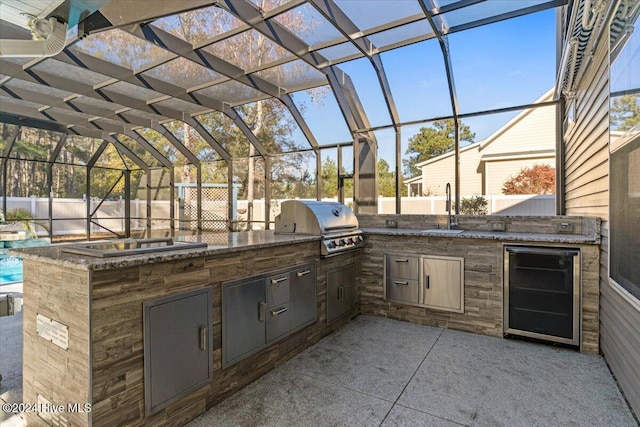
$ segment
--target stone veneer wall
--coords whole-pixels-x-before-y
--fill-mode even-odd
[[[289,359],[348,321],[348,316],[326,326],[326,271],[355,261],[358,272],[360,267],[360,251],[333,258],[319,259],[318,241],[214,255],[105,271],[83,272],[84,276],[69,281],[68,269],[64,269],[65,279],[48,285],[51,273],[47,265],[46,279],[25,274],[25,294],[25,331],[35,331],[35,313],[50,305],[48,312],[52,318],[70,324],[72,348],[67,355],[30,335],[24,344],[37,343],[38,348],[30,349],[25,359],[36,378],[25,375],[25,401],[35,400],[35,388],[27,386],[27,382],[38,382],[38,386],[49,377],[46,390],[51,390],[51,400],[57,403],[76,402],[93,402],[92,414],[72,419],[72,425],[112,426],[117,425],[182,425]],[[144,389],[143,305],[145,301],[198,289],[207,286],[213,287],[214,378],[212,382],[154,415],[145,419]],[[223,370],[221,362],[221,284],[226,281],[277,270],[309,262],[316,263],[318,322]],[[84,297],[59,292],[65,289],[84,289]],[[29,425],[47,425],[36,417],[29,416]],[[89,316],[91,320],[91,365],[89,365]],[[41,366],[51,366],[59,376],[53,376]],[[89,279],[91,282],[91,311],[89,315]],[[33,263],[25,259],[25,269]],[[42,292],[46,298],[34,299]],[[51,266],[61,272],[62,268]]]
[[[479,231],[492,231],[489,224],[494,221],[505,221],[506,232],[547,234],[557,234],[556,227],[558,223],[569,223],[573,225],[573,231],[565,234],[589,235],[600,234],[600,219],[591,217],[559,216],[547,217],[486,215],[475,216],[457,215],[460,229]],[[398,224],[397,228],[416,229],[445,228],[447,223],[447,215],[394,215],[357,215],[360,228],[384,228],[386,219],[396,220]]]
[[[484,239],[469,239],[449,237],[403,236],[367,235],[362,260],[361,285],[361,313],[369,314],[435,326],[455,329],[499,337],[502,335],[503,261],[503,245],[510,242]],[[464,313],[454,313],[406,305],[384,300],[383,265],[385,252],[465,257]],[[553,244],[534,242],[534,246],[580,247],[581,251],[582,269],[582,290],[581,297],[582,315],[581,347],[584,352],[595,353],[599,352],[599,250],[597,245]],[[531,229],[544,234],[545,223],[536,225],[536,220],[529,220]],[[376,227],[372,224],[384,224],[384,217],[375,222],[359,221],[362,227]],[[587,221],[586,227],[600,226],[598,221],[591,223]],[[400,223],[398,228],[415,228],[406,224]],[[512,242],[519,245],[527,242]]]
[[[31,404],[37,402],[37,393],[55,405],[65,405],[65,413],[42,413],[45,417],[50,416],[57,419],[56,425],[68,425],[79,426],[88,425],[91,413],[67,412],[67,403],[78,403],[82,404],[90,402],[89,392],[90,388],[89,301],[89,272],[24,259],[23,294],[23,402]],[[38,313],[68,326],[69,340],[69,349],[66,350],[42,338],[37,336],[36,319]],[[34,412],[24,412],[27,425],[50,425]],[[41,284],[33,287],[34,283]]]

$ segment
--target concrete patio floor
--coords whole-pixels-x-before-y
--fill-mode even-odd
[[[602,358],[558,347],[496,338],[363,315],[221,403],[189,424],[190,427],[221,426],[491,426],[638,426]],[[22,312],[0,319],[0,367],[3,377],[0,393],[0,402],[22,402]],[[22,416],[0,412],[0,426],[23,426]]]
[[[439,426],[638,426],[601,356],[578,353],[569,349],[514,340],[507,340],[368,316],[359,316],[342,329],[331,335],[221,403],[189,424],[190,427],[221,426]]]

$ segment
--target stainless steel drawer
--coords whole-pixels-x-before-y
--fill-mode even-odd
[[[399,256],[387,254],[386,259],[386,273],[387,277],[391,277],[415,280],[419,280],[419,257],[410,257],[398,255]]]
[[[391,300],[412,303],[416,304],[420,302],[419,297],[419,280],[415,280],[398,278],[388,277],[386,280],[386,299]]]
[[[268,342],[281,336],[282,335],[287,333],[290,329],[290,317],[289,304],[283,304],[266,310],[266,341]]]
[[[289,272],[283,273],[267,277],[266,280],[267,306],[270,307],[274,307],[288,302],[289,300],[290,281]]]

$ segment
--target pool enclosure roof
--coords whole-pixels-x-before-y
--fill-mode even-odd
[[[222,1],[200,0],[178,1],[145,0],[144,9],[127,0],[42,0],[50,9],[30,10],[28,1],[2,1],[2,43],[0,51],[0,121],[101,139],[123,148],[122,138],[131,138],[150,151],[154,150],[138,131],[151,128],[163,135],[194,163],[196,153],[187,153],[172,125],[180,120],[193,128],[212,148],[215,159],[230,161],[235,157],[247,157],[248,151],[228,148],[204,119],[214,116],[238,130],[255,156],[273,156],[285,150],[276,144],[264,145],[254,123],[248,122],[240,106],[254,107],[259,100],[277,101],[294,128],[294,151],[352,144],[360,135],[375,140],[374,131],[442,119],[471,116],[477,113],[471,106],[460,105],[448,41],[450,34],[567,4],[567,0],[521,0],[517,1],[467,0],[379,0],[375,1],[331,0],[288,1],[232,0]],[[400,52],[426,40],[433,40],[432,66],[423,73],[444,83],[434,93],[434,108],[418,114],[402,104],[403,95],[394,91],[385,67],[384,52]],[[30,39],[33,34],[20,23],[28,13],[41,18],[55,17],[67,23],[66,47],[45,56],[27,56],[13,46],[13,39]],[[343,65],[348,62],[375,75],[377,99],[383,106],[384,117],[370,118],[351,77]],[[332,94],[323,100],[327,119],[337,129],[328,137],[319,133],[305,118],[305,103],[313,102],[314,94]],[[151,153],[164,164],[162,153]],[[525,102],[501,110],[521,108]]]

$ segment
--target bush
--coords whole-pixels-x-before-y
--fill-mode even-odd
[[[462,198],[460,210],[460,214],[467,215],[486,215],[488,212],[488,202],[482,195],[476,195],[468,198]]]
[[[40,226],[48,231],[48,228],[46,224],[42,222],[34,220],[29,210],[22,208],[18,208],[13,210],[8,211],[4,220],[8,223],[17,223],[22,224],[24,229],[28,234],[30,238],[37,238],[37,233],[34,224]]]
[[[517,176],[509,178],[504,184],[502,190],[503,194],[507,195],[528,194],[555,194],[555,169],[549,165],[537,164],[530,168],[525,166]]]

